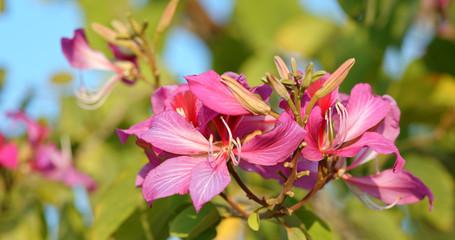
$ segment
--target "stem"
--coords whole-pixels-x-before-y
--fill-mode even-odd
[[[269,114],[274,117],[274,118],[279,119],[280,114],[272,110],[271,110]]]
[[[248,198],[253,200],[265,207],[268,207],[268,205],[266,201],[258,197],[246,186],[240,178],[233,165],[232,161],[231,160],[229,165],[228,163],[228,169],[231,174],[234,178],[235,180],[245,193]]]
[[[274,203],[277,204],[281,204],[285,199],[287,191],[288,192],[292,190],[293,185],[297,179],[297,168],[298,160],[301,148],[298,148],[294,153],[293,160],[292,158],[291,164],[292,162],[292,167],[291,172],[289,177],[285,183],[282,190],[280,194],[277,198],[273,199],[275,200]]]
[[[249,216],[249,214],[244,211],[236,204],[229,199],[225,193],[221,192],[219,195],[227,201],[231,206],[232,207],[243,216],[246,218],[250,217]]]
[[[298,210],[301,207],[322,188],[327,182],[333,178],[333,173],[332,175],[326,176],[321,182],[316,184],[314,188],[300,201],[294,205],[289,208],[289,210],[294,211]]]

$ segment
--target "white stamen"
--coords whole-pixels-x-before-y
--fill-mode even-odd
[[[364,205],[374,210],[382,210],[389,209],[395,206],[398,202],[401,197],[397,197],[393,203],[391,204],[386,204],[382,205],[375,203],[373,200],[372,201],[370,196],[354,187],[350,184],[346,182],[346,183],[349,188]]]
[[[117,82],[121,79],[121,76],[115,75],[108,80],[99,90],[92,91],[88,91],[85,86],[81,83],[80,91],[74,89],[74,93],[78,101],[77,104],[81,107],[88,110],[93,110],[100,107],[106,100],[115,86]]]
[[[338,149],[345,141],[347,133],[347,120],[348,114],[346,109],[338,100],[335,106],[336,110],[339,116],[339,126],[337,135],[333,142],[333,146],[331,146],[335,149]]]
[[[186,115],[184,110],[182,109],[184,108],[177,108],[175,109],[177,113],[178,113],[185,118],[186,118]]]
[[[222,117],[220,117],[228,132],[229,137],[228,144],[228,161],[230,156],[234,164],[235,165],[237,166],[238,165],[240,161],[241,149],[241,143],[239,137],[235,142],[233,139],[232,133],[228,125]],[[236,147],[238,151],[238,157],[236,158],[232,151],[234,145]]]

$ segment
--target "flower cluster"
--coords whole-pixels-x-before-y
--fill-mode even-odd
[[[137,136],[137,144],[143,148],[149,160],[137,176],[136,187],[142,187],[143,195],[150,205],[156,199],[176,194],[189,194],[197,211],[206,203],[225,189],[233,177],[251,199],[266,207],[285,214],[300,207],[330,180],[342,179],[355,194],[368,206],[375,209],[384,209],[392,206],[417,202],[427,196],[432,209],[433,196],[428,187],[404,168],[405,163],[394,143],[399,133],[400,110],[392,97],[374,95],[369,84],[360,83],[353,87],[350,95],[338,93],[338,87],[347,75],[354,63],[353,59],[346,61],[332,75],[323,71],[313,72],[311,63],[304,72],[298,71],[294,60],[291,72],[280,57],[275,57],[279,78],[268,72],[262,86],[250,87],[243,75],[227,72],[220,76],[212,70],[198,75],[185,76],[188,84],[161,87],[151,96],[152,108],[155,115],[125,130],[116,130],[123,144],[130,134]],[[244,170],[257,172],[265,178],[277,178],[283,183],[283,191],[275,198],[266,199],[258,197],[248,189],[237,174],[238,167]],[[352,169],[375,158],[379,154],[394,154],[396,159],[393,170],[378,171],[376,175],[357,177],[348,173]],[[281,205],[287,196],[293,196],[292,186],[300,187],[310,190],[309,194],[294,206],[285,207]],[[269,99],[273,91],[281,98],[280,111],[273,110],[270,106]],[[369,197],[378,199],[385,204],[380,204]]]
[[[52,142],[47,140],[51,132],[49,128],[31,119],[22,112],[14,112],[7,115],[18,123],[25,123],[26,130],[28,139],[27,144],[29,146],[24,145],[22,149],[30,149],[26,157],[27,163],[31,170],[38,172],[48,179],[61,182],[68,186],[81,185],[85,186],[90,190],[94,190],[96,186],[95,182],[88,176],[80,172],[73,166],[71,152],[70,140],[62,141],[62,149],[60,149]],[[0,147],[0,160],[3,166],[12,170],[16,169],[19,165],[18,151],[17,146],[12,143],[8,143]]]

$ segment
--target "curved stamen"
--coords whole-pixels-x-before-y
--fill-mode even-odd
[[[347,134],[347,123],[348,113],[345,107],[338,101],[335,105],[335,108],[339,117],[339,127],[337,135],[334,141],[333,142],[334,146],[333,147],[334,149],[338,149],[344,142],[346,138]]]
[[[240,161],[241,149],[241,143],[239,138],[236,139],[238,140],[233,140],[233,136],[231,131],[228,125],[222,117],[220,117],[227,130],[229,138],[228,141],[228,148],[227,152],[228,158],[227,160],[231,159],[236,166],[238,165]],[[234,146],[236,147],[238,151],[238,155],[236,159],[236,157],[232,150]]]
[[[361,191],[354,187],[350,184],[346,182],[346,183],[349,188],[364,205],[374,210],[382,210],[389,209],[395,206],[401,198],[402,197],[397,197],[393,203],[381,205],[374,202],[369,195]]]
[[[83,84],[81,84],[80,91],[74,89],[74,93],[78,101],[77,103],[79,106],[88,110],[92,110],[97,108],[101,106],[106,100],[115,86],[117,82],[122,78],[118,75],[115,75],[109,79],[99,90],[93,91],[89,91],[95,93],[93,94],[89,93],[89,92]]]

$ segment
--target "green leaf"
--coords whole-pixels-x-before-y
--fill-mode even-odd
[[[288,240],[305,240],[307,239],[305,235],[302,231],[302,230],[296,227],[292,227],[290,228],[286,228],[287,234],[287,236]]]
[[[94,206],[94,224],[91,233],[91,239],[108,239],[111,234],[134,212],[138,205],[139,201],[142,197],[139,189],[134,188],[134,180],[138,171],[137,165],[133,165],[132,167],[121,172],[109,189],[104,194],[99,202]]]
[[[217,225],[220,219],[220,216],[216,208],[213,204],[209,202],[204,205],[197,214],[193,206],[188,207],[177,216],[172,222],[170,226],[170,235],[181,238],[194,239],[211,227]]]
[[[126,220],[122,224],[113,235],[113,239],[120,240],[165,239],[169,236],[169,223],[181,210],[190,205],[190,202],[187,195],[174,195],[166,198],[158,199],[153,202],[153,207],[150,208],[145,202]]]
[[[325,222],[312,212],[304,208],[300,208],[300,209],[293,213],[301,220],[304,225],[307,232],[313,239],[333,239],[333,235],[328,226]]]
[[[260,226],[260,220],[258,212],[252,212],[248,218],[248,221],[247,221],[250,228],[255,231],[258,231]]]

